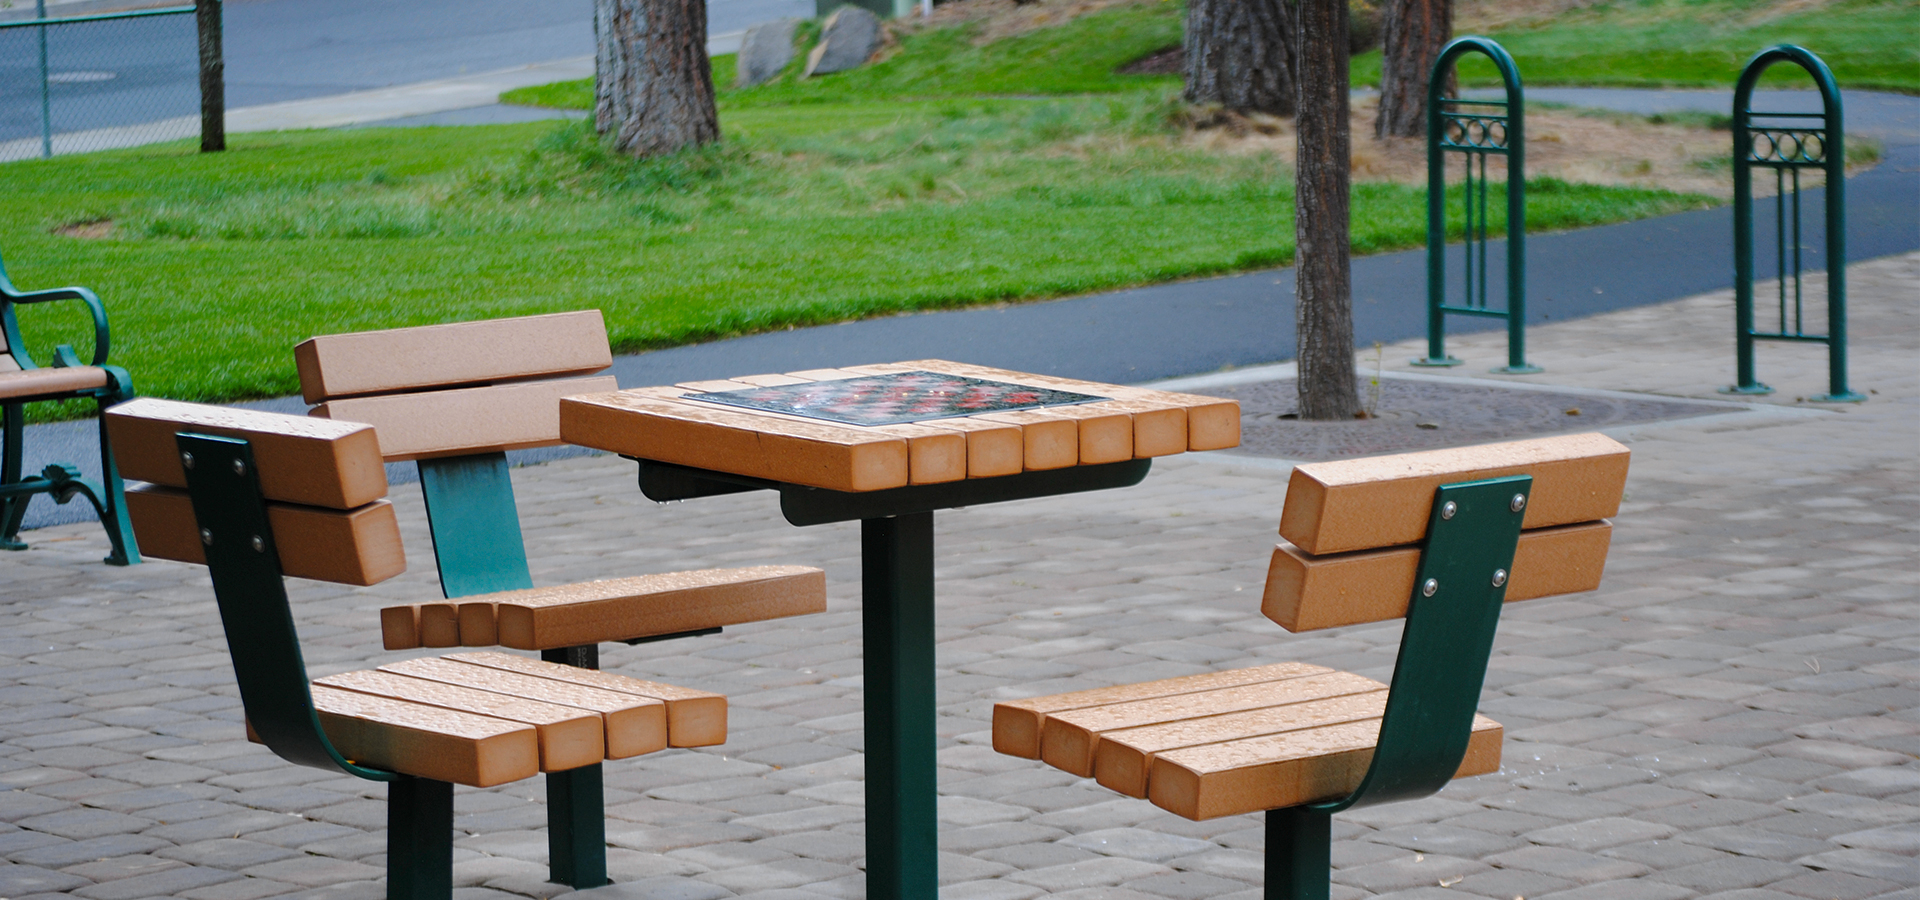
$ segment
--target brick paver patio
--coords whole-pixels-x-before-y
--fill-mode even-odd
[[[1482,707],[1509,729],[1502,772],[1455,782],[1435,798],[1338,815],[1334,897],[1406,900],[1847,900],[1920,898],[1920,665],[1920,308],[1920,254],[1865,263],[1852,269],[1854,386],[1877,393],[1862,407],[1812,408],[1794,400],[1825,387],[1822,347],[1762,344],[1759,375],[1782,391],[1761,410],[1617,429],[1636,454],[1605,586],[1597,593],[1508,607]],[[1262,829],[1253,816],[1192,823],[1044,766],[991,752],[986,723],[994,700],[1294,659],[1387,677],[1398,639],[1394,624],[1290,636],[1258,614],[1258,595],[1284,494],[1285,462],[1213,454],[1165,461],[1139,488],[958,511],[939,518],[943,898],[1258,898]],[[236,694],[204,569],[164,562],[108,569],[97,525],[35,531],[33,549],[0,560],[0,897],[139,898],[382,897],[384,787],[284,763],[243,739]],[[515,471],[538,584],[702,566],[797,562],[827,568],[833,600],[828,614],[730,629],[720,636],[602,651],[606,668],[729,693],[734,713],[725,747],[670,751],[606,766],[613,886],[580,897],[791,900],[863,896],[857,528],[786,526],[767,495],[746,494],[660,507],[640,497],[629,461],[593,456]],[[1730,300],[1724,293],[1534,329],[1530,356],[1549,370],[1525,383],[1711,398],[1731,376]],[[455,873],[461,897],[557,896],[567,889],[546,883],[543,788],[538,779],[492,790],[459,790]],[[294,583],[311,672],[317,676],[398,658],[378,651],[377,607],[438,595],[417,489],[397,490],[412,571],[371,590]],[[1449,342],[1471,364],[1446,375],[1484,378],[1504,345],[1491,334]],[[1419,350],[1411,344],[1384,348],[1389,371]]]

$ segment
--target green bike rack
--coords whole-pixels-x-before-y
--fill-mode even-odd
[[[1446,314],[1507,319],[1509,364],[1492,371],[1505,374],[1533,374],[1543,370],[1525,361],[1525,215],[1524,100],[1520,76],[1511,55],[1499,44],[1484,37],[1466,36],[1450,41],[1436,60],[1430,73],[1427,94],[1428,223],[1427,235],[1428,356],[1410,361],[1415,366],[1448,367],[1463,363],[1444,352]],[[1504,308],[1491,308],[1488,301],[1488,156],[1507,157],[1506,295]],[[1445,153],[1459,153],[1464,160],[1463,211],[1463,296],[1459,306],[1446,303],[1446,212]],[[1505,100],[1478,100],[1442,97],[1446,72],[1464,55],[1477,52],[1493,60],[1505,85]]]
[[[453,785],[358,765],[345,759],[327,737],[318,720],[250,444],[240,439],[183,433],[176,438],[237,683],[249,724],[270,750],[289,762],[388,783],[388,899],[393,900],[444,900],[452,895]]]
[[[1818,56],[1801,47],[1781,44],[1759,52],[1746,64],[1737,83],[1732,112],[1736,283],[1736,384],[1722,390],[1727,394],[1771,394],[1773,389],[1755,379],[1753,342],[1757,339],[1827,343],[1829,353],[1829,393],[1806,398],[1816,402],[1863,402],[1866,397],[1849,389],[1846,356],[1846,319],[1845,166],[1842,98],[1831,71]],[[1818,168],[1825,173],[1826,268],[1828,273],[1827,334],[1810,334],[1805,331],[1803,309],[1800,171]],[[1776,272],[1778,279],[1778,329],[1771,332],[1755,331],[1753,168],[1772,169],[1775,178]],[[1822,113],[1757,112],[1751,108],[1752,91],[1764,71],[1779,61],[1797,64],[1813,78],[1822,97]],[[1788,280],[1792,281],[1790,317]]]
[[[1267,812],[1265,900],[1329,900],[1331,814],[1365,805],[1423,798],[1436,792],[1452,778],[1465,756],[1531,487],[1532,477],[1523,475],[1440,486],[1437,490],[1377,744],[1369,767],[1356,791],[1341,800]]]

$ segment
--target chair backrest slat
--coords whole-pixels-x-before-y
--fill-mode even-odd
[[[264,468],[261,473],[262,492],[270,500],[337,509],[353,509],[386,496],[388,486],[374,428],[364,424],[143,397],[114,407],[105,417],[108,431],[123,477],[181,488],[188,483],[172,436],[183,431],[247,439]]]
[[[309,339],[294,348],[304,398],[313,405],[338,398],[585,374],[602,370],[612,364],[603,318],[598,309],[576,312],[320,336]]]

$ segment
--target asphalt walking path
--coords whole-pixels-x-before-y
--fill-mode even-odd
[[[1920,252],[1850,266],[1858,406],[1813,406],[1796,400],[1826,386],[1820,346],[1764,344],[1759,373],[1780,392],[1748,404],[1725,401],[1727,291],[1541,324],[1532,334],[1541,376],[1482,375],[1503,356],[1499,333],[1461,335],[1450,347],[1468,366],[1438,375],[1408,370],[1417,340],[1384,347],[1379,377],[1467,388],[1551,389],[1590,409],[1618,397],[1686,397],[1708,414],[1607,428],[1634,456],[1601,590],[1506,607],[1480,708],[1506,728],[1500,771],[1451,783],[1435,797],[1336,815],[1332,897],[1344,900],[1920,900],[1920,409]],[[1400,633],[1395,622],[1289,635],[1258,613],[1290,461],[1225,451],[1163,459],[1139,487],[945,512],[938,521],[937,681],[941,900],[1259,900],[1263,863],[1259,816],[1189,822],[1041,764],[992,752],[988,716],[997,700],[1297,659],[1388,678]],[[248,741],[205,570],[165,561],[108,569],[98,527],[75,523],[36,531],[32,550],[0,557],[0,897],[373,900],[384,895],[384,788],[287,763]],[[655,753],[606,765],[610,887],[575,894],[576,900],[816,900],[865,897],[858,527],[792,528],[760,492],[654,505],[636,491],[632,462],[594,455],[513,470],[537,585],[709,566],[804,563],[827,570],[828,612],[726,629],[723,635],[602,650],[606,669],[728,694],[731,730],[724,746]],[[567,889],[546,883],[545,788],[536,780],[456,794],[455,877],[463,900],[555,897]],[[379,649],[378,607],[439,597],[419,491],[395,491],[410,572],[372,589],[290,583],[313,676],[395,661]],[[1286,364],[1174,381],[1200,392],[1290,375]]]

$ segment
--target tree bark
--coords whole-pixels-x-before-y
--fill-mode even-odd
[[[613,146],[620,152],[641,157],[660,155],[719,140],[720,136],[710,62],[706,52],[707,12],[705,0],[595,0],[596,77],[595,86],[595,125],[598,132],[611,137]]]
[[[1350,264],[1350,147],[1347,0],[1299,0],[1299,27],[1296,192],[1296,319],[1299,413],[1303,420],[1351,419],[1358,408],[1353,351]]]
[[[1420,137],[1426,134],[1426,94],[1432,65],[1452,36],[1452,0],[1388,0],[1384,15],[1383,51],[1379,106],[1375,126],[1375,137]],[[1453,95],[1456,80],[1450,71],[1443,94]]]
[[[1190,103],[1216,103],[1236,112],[1260,112],[1284,117],[1295,113],[1295,57],[1293,12],[1286,0],[1189,0],[1185,36],[1186,76],[1184,99]]]

